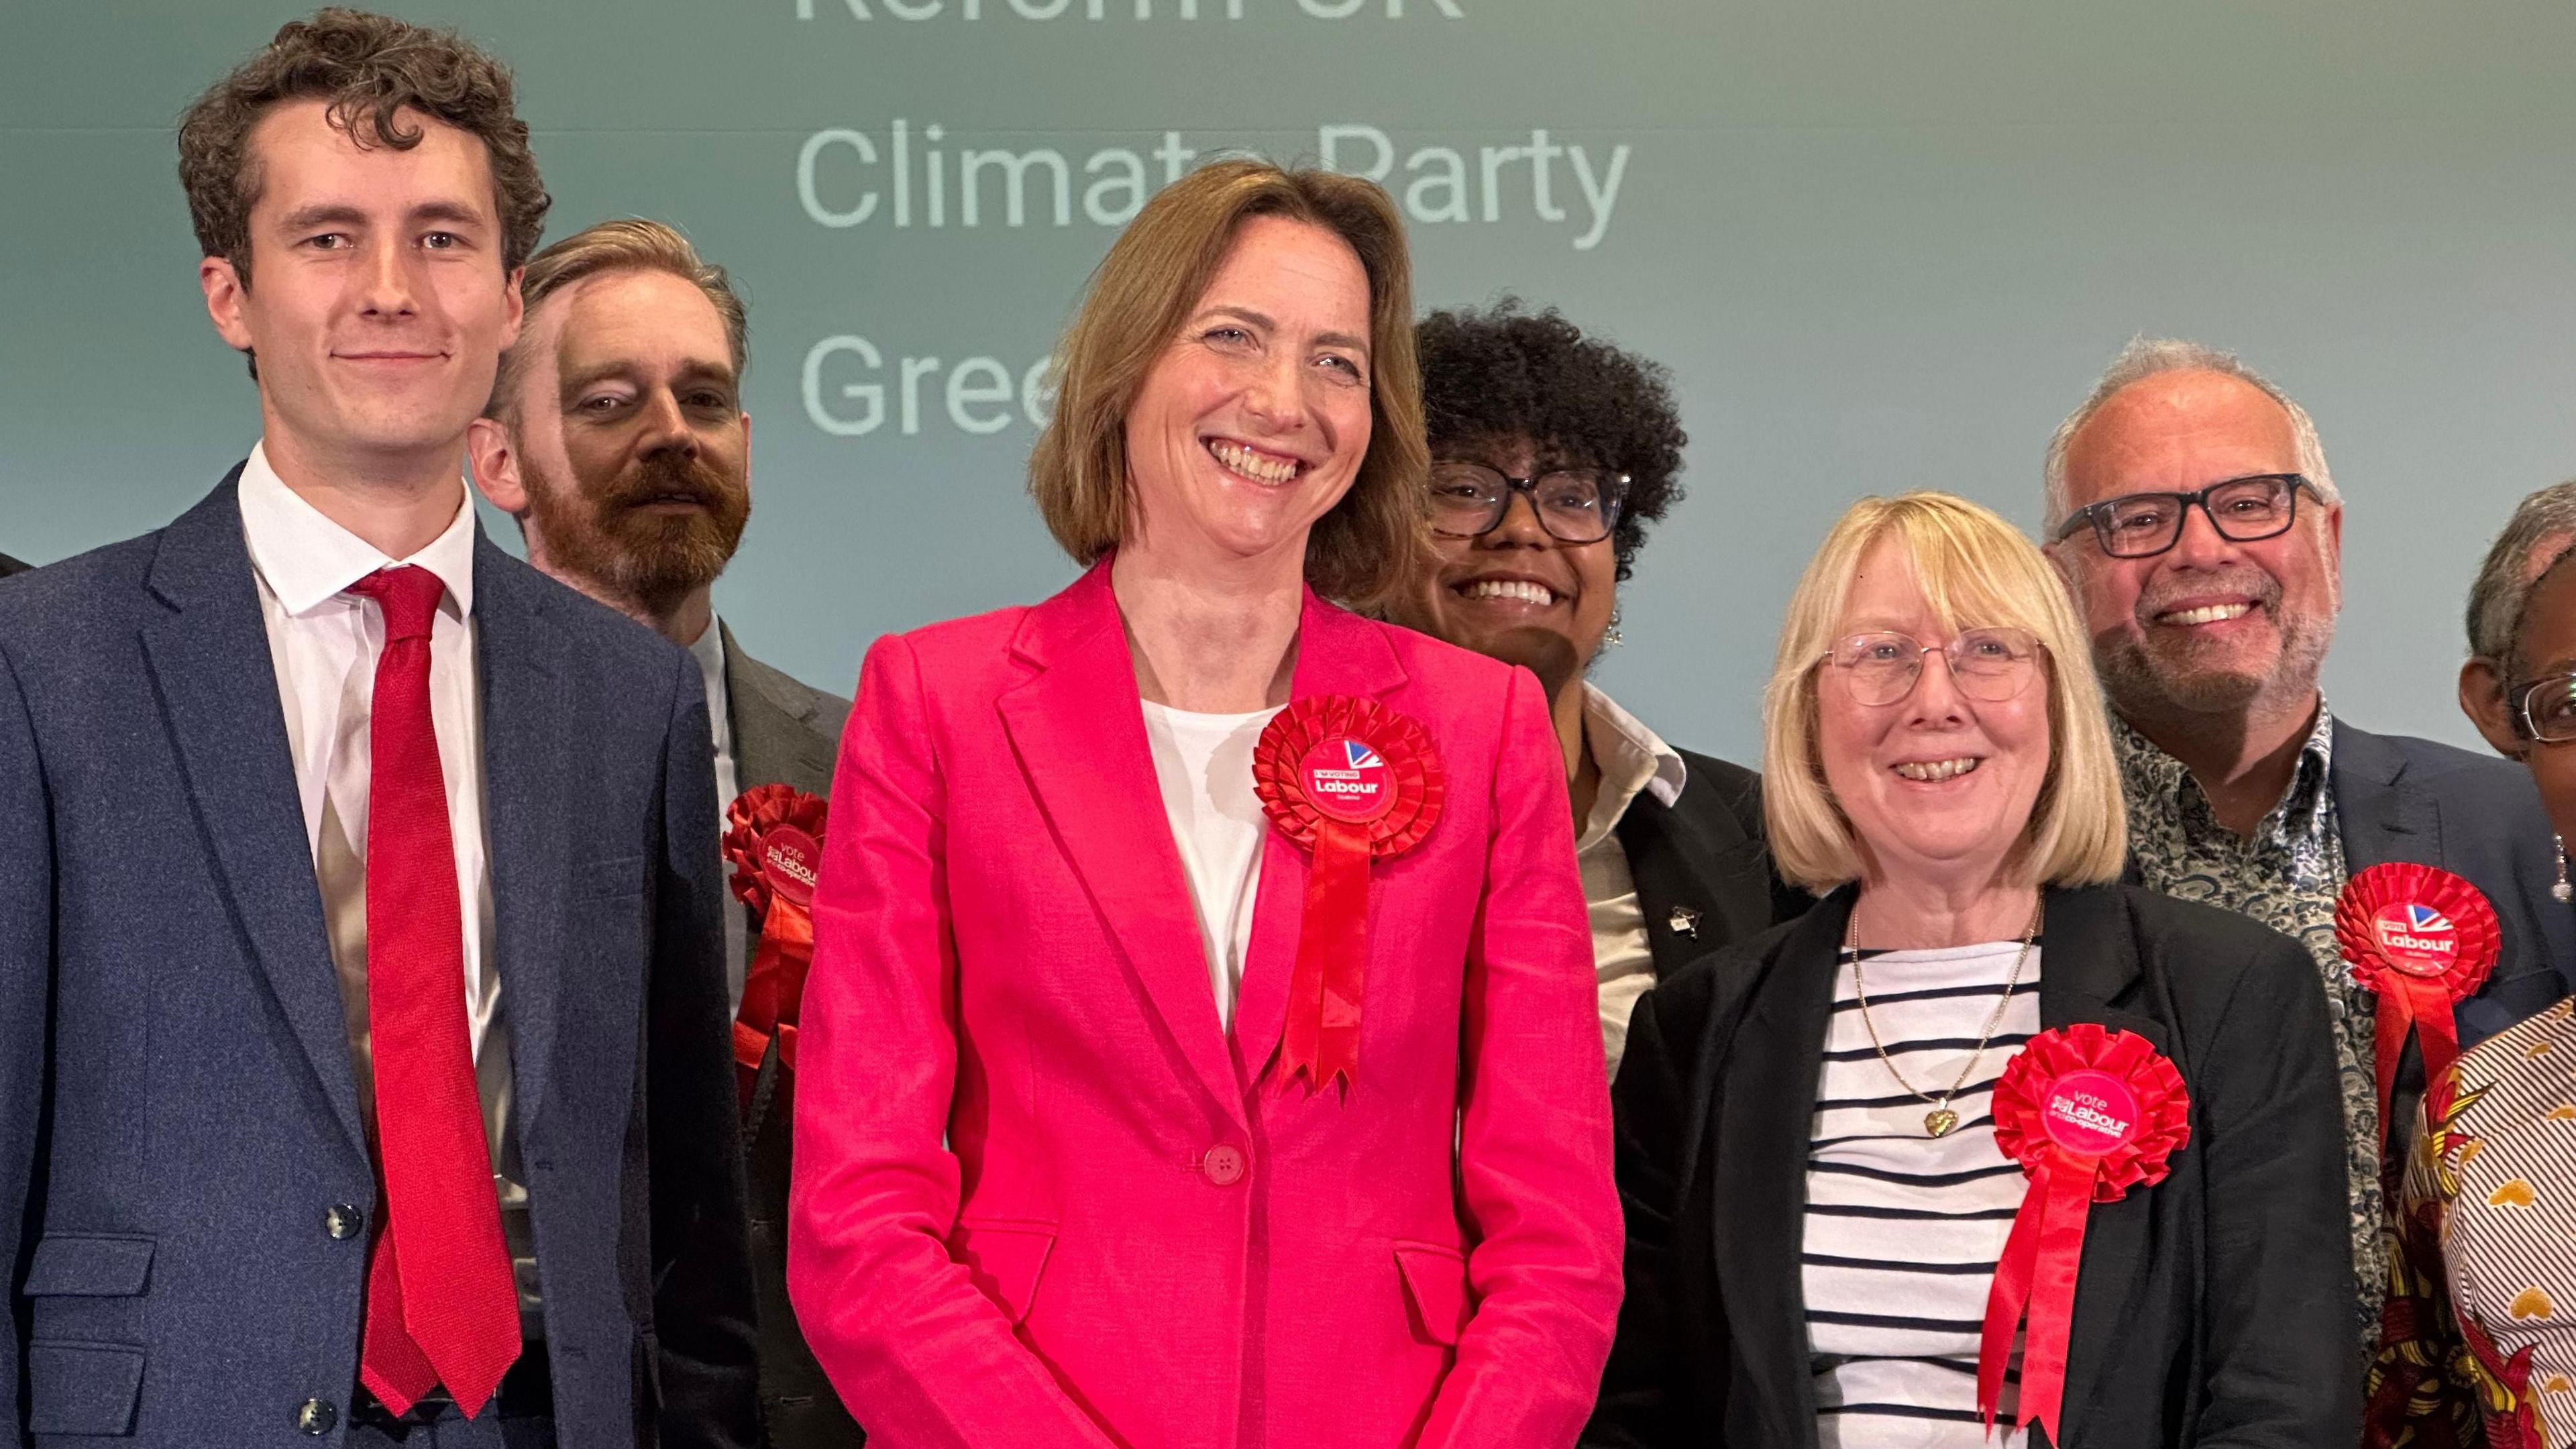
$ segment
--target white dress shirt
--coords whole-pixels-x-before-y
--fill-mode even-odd
[[[436,574],[448,592],[431,625],[429,696],[447,802],[460,900],[467,1019],[486,1136],[525,1319],[533,1333],[537,1294],[524,1177],[510,1125],[512,1091],[505,998],[494,954],[494,909],[487,850],[473,604],[474,515],[466,499],[442,535],[407,560],[394,560],[334,522],[286,486],[255,446],[237,484],[238,499],[277,683],[365,1120],[374,1132],[374,1093],[366,975],[365,871],[373,683],[385,631],[380,607],[344,590],[379,569],[406,562]]]
[[[1680,755],[1596,686],[1584,684],[1584,739],[1601,776],[1591,813],[1578,830],[1577,854],[1594,943],[1599,1015],[1607,1064],[1615,1079],[1634,1005],[1655,980],[1645,918],[1616,827],[1639,792],[1649,792],[1669,808],[1677,799],[1686,780],[1685,764]]]
[[[741,790],[731,735],[722,630],[713,616],[697,640],[687,647],[701,668],[711,724],[720,833]],[[728,862],[726,869],[725,947],[730,1011],[739,1013],[753,943],[749,911],[733,896],[730,883],[735,871]]]

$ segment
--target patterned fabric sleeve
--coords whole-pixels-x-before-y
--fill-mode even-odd
[[[2441,1248],[2443,1223],[2457,1187],[2442,1163],[2459,1115],[2476,1097],[2460,1101],[2455,1073],[2448,1073],[2428,1089],[2397,1208],[2389,1228],[2388,1291],[2382,1307],[2380,1345],[2366,1377],[2364,1449],[2458,1449],[2485,1445],[2475,1363],[2453,1310],[2450,1281]]]

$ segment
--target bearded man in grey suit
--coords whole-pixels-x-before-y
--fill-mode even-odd
[[[746,312],[722,268],[707,264],[677,230],[653,221],[599,223],[532,256],[523,283],[526,325],[503,361],[486,416],[474,424],[469,445],[475,479],[486,497],[521,523],[532,564],[555,578],[646,623],[696,656],[706,682],[719,806],[760,785],[783,784],[815,796],[827,795],[848,700],[816,690],[746,655],[711,608],[710,587],[735,550],[749,515],[748,418],[738,400],[747,347]],[[786,1295],[784,1229],[791,1154],[792,1091],[772,1050],[747,1098],[744,1127],[751,1174],[751,1248],[760,1296],[760,1389],[769,1442],[781,1449],[841,1449],[864,1440],[803,1342]],[[726,937],[731,1005],[739,1012],[759,930],[747,906],[733,905]]]

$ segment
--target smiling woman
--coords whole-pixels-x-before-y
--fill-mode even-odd
[[[1569,812],[1544,700],[1527,674],[1335,605],[1381,599],[1419,565],[1426,505],[1406,253],[1395,209],[1371,182],[1234,160],[1204,167],[1157,195],[1108,255],[1063,343],[1061,404],[1031,463],[1031,489],[1055,537],[1091,571],[1049,602],[880,640],[868,654],[833,793],[837,820],[815,906],[815,957],[804,1009],[791,1291],[817,1358],[887,1442],[1458,1445],[1571,1443],[1593,1398],[1616,1310],[1618,1224]]]
[[[1636,1446],[1729,1442],[1959,1449],[1996,1443],[1981,1420],[2043,1421],[2053,1443],[2167,1449],[2229,1437],[2278,1445],[2352,1442],[2357,1408],[2353,1356],[2340,1340],[2350,1264],[2342,1249],[2341,1121],[2322,998],[2299,945],[2230,914],[2118,885],[2126,831],[2102,703],[2070,601],[2036,547],[1988,509],[1941,494],[1862,500],[1835,527],[1796,587],[1766,698],[1765,812],[1772,852],[1791,881],[1829,894],[1799,922],[1685,967],[1638,1003],[1616,1092],[1621,1190],[1630,1212],[1629,1291],[1590,1444]],[[2167,1058],[2188,1099],[2189,1138],[2161,1180],[2127,1182],[2079,1223],[2081,1292],[2013,1257],[2053,1153],[2004,1118],[2033,1065],[2084,1086],[2102,1073],[2060,1070],[2071,1054],[2126,1041],[2099,1061]],[[2031,1308],[2030,1359],[2015,1347],[2016,1284],[2059,1282],[2072,1316]],[[2075,1100],[2088,1154],[2141,1120]]]

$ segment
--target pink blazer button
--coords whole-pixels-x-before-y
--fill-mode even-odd
[[[1211,1183],[1221,1187],[1230,1186],[1240,1181],[1245,1174],[1247,1165],[1244,1153],[1231,1145],[1219,1145],[1208,1149],[1201,1161],[1201,1170]]]

